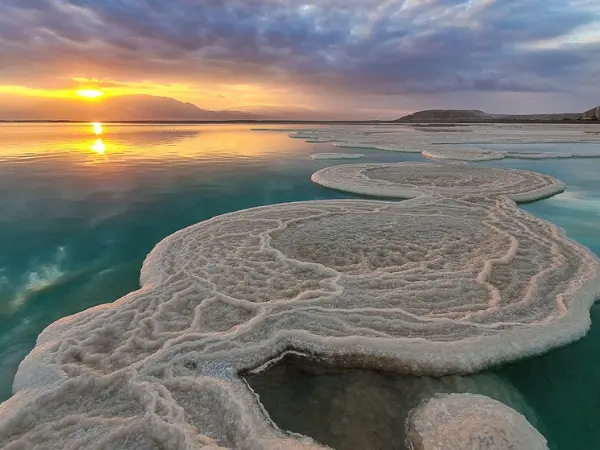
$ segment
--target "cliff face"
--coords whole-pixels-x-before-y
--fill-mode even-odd
[[[600,106],[591,109],[583,113],[583,114],[580,119],[587,120],[600,120]]]

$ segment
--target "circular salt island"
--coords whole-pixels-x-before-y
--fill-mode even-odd
[[[410,412],[406,421],[407,447],[413,450],[548,450],[547,441],[527,420],[524,416],[502,403],[485,396],[470,394],[451,394],[434,396]]]
[[[211,293],[219,296],[197,307],[198,325],[213,331],[244,330],[224,335],[240,355],[251,348],[257,365],[289,348],[345,363],[387,368],[406,373],[442,374],[480,371],[488,366],[537,354],[581,338],[590,326],[589,309],[600,286],[598,259],[587,249],[566,238],[558,228],[517,208],[513,202],[504,198],[482,203],[454,199],[425,197],[401,202],[355,200],[303,202],[268,206],[223,215],[183,230],[160,243],[147,258],[141,275],[142,285],[161,285],[176,276],[185,276],[211,287]]]
[[[408,163],[392,163],[390,164],[351,164],[329,167],[312,174],[312,181],[325,187],[357,194],[388,198],[411,198],[434,194],[457,197],[473,195],[481,197],[490,197],[505,196],[517,202],[532,201],[562,192],[565,188],[564,184],[550,176],[538,173],[513,169],[485,167],[476,167],[460,164]]]

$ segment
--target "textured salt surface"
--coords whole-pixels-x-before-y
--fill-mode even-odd
[[[574,143],[600,143],[600,135],[589,131],[590,126],[584,125],[539,124],[531,125],[489,124],[447,128],[426,128],[415,126],[400,125],[380,127],[368,126],[345,128],[328,128],[308,129],[291,133],[289,137],[306,140],[308,142],[329,142],[339,148],[358,148],[386,150],[390,151],[423,153],[427,157],[435,159],[448,159],[470,161],[481,161],[508,158],[527,158],[532,159],[555,158],[577,158],[600,157],[600,152],[569,152],[560,154],[552,153],[532,153],[492,151],[465,148],[465,144],[472,145],[485,144]]]
[[[326,187],[363,195],[393,198],[411,198],[434,194],[446,196],[470,196],[474,194],[484,197],[506,196],[515,201],[530,201],[546,197],[563,191],[566,187],[553,177],[537,173],[519,170],[484,167],[476,167],[465,165],[448,165],[428,163],[394,163],[392,164],[351,164],[329,167],[316,172],[312,177],[313,182]]]
[[[524,159],[554,159],[577,158],[600,158],[600,152],[596,153],[571,152],[563,153],[541,152],[523,152],[501,151],[494,151],[475,149],[447,149],[438,151],[430,150],[424,150],[422,153],[425,157],[436,160],[446,160],[469,161],[475,162],[480,161],[499,160],[507,158]]]
[[[319,153],[317,154],[312,154],[309,158],[316,160],[325,160],[346,159],[356,159],[361,158],[365,156],[364,154],[339,153]]]
[[[291,348],[346,365],[389,368],[397,372],[439,374],[478,371],[490,365],[543,352],[581,337],[589,327],[589,308],[598,290],[598,261],[588,250],[565,238],[557,228],[518,209],[512,201],[501,197],[494,201],[476,202],[447,198],[420,198],[398,203],[356,200],[309,202],[262,207],[220,216],[183,230],[160,242],[148,257],[141,272],[141,289],[109,305],[99,306],[54,323],[41,334],[36,347],[21,364],[14,383],[15,396],[0,407],[0,447],[8,449],[48,444],[73,448],[214,448],[218,445],[233,448],[299,448],[316,444],[283,434],[269,422],[251,391],[237,373],[263,364]]]
[[[245,376],[249,384],[259,397],[270,417],[280,428],[312,437],[318,442],[339,450],[406,450],[404,423],[409,413],[423,401],[439,393],[471,393],[489,396],[507,405],[526,416],[534,426],[538,424],[538,419],[521,395],[514,387],[499,377],[489,373],[468,376],[426,377],[406,376],[384,371],[346,368],[340,368],[318,361],[288,354],[282,360],[259,373]]]
[[[406,422],[408,440],[411,450],[490,450],[548,450],[546,440],[523,416],[502,403],[484,396],[469,394],[450,394],[436,396],[428,400],[412,411]]]

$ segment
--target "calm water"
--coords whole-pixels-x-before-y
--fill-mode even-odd
[[[328,144],[310,144],[288,138],[286,133],[250,132],[250,126],[207,125],[193,126],[105,125],[102,134],[96,135],[91,125],[51,124],[20,125],[0,124],[0,401],[10,396],[12,379],[20,360],[31,350],[40,331],[56,319],[101,303],[110,302],[138,287],[139,270],[144,257],[160,239],[183,227],[225,212],[271,203],[349,197],[343,194],[321,188],[310,183],[310,175],[320,168],[348,161],[314,161],[308,158],[311,153],[339,151]],[[600,332],[597,326],[580,342],[536,359],[504,367],[495,372],[518,388],[543,422],[541,427],[555,449],[600,448],[600,367],[595,357],[600,349]],[[524,208],[565,228],[570,236],[600,254],[600,160],[535,161],[505,160],[490,165],[530,169],[554,175],[569,185],[568,192]],[[368,155],[364,162],[423,160],[421,156],[362,149],[355,150]],[[536,146],[535,151],[583,151],[577,145]],[[600,324],[600,310],[597,306],[592,313],[596,324]]]

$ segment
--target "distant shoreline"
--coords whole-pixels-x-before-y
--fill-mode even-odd
[[[440,120],[421,121],[417,120],[390,120],[386,121],[380,120],[351,121],[347,120],[340,121],[304,120],[237,120],[215,121],[177,120],[172,120],[106,121],[98,121],[107,124],[179,124],[184,125],[207,124],[306,124],[341,125],[404,125],[427,124],[451,125],[492,124],[565,124],[600,125],[600,121],[588,120],[538,120],[516,119],[471,119],[467,120],[444,121]],[[85,120],[0,120],[0,124],[5,123],[90,123],[93,121]]]

